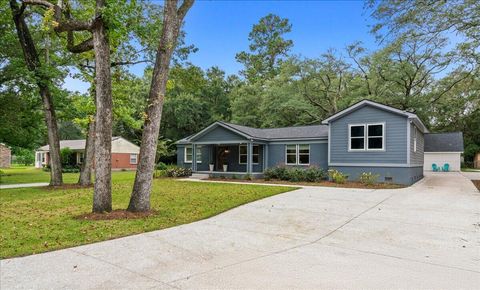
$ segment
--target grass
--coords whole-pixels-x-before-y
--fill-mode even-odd
[[[155,211],[153,215],[138,219],[99,220],[95,221],[78,219],[77,217],[91,211],[92,203],[92,188],[68,189],[33,188],[6,189],[0,190],[0,258],[5,258],[32,254],[106,240],[118,237],[151,231],[166,228],[207,218],[243,204],[259,199],[295,189],[286,187],[272,187],[268,186],[189,182],[163,178],[154,180],[151,197],[151,208]],[[134,177],[134,172],[114,172],[113,177],[113,209],[123,209],[127,207]]]
[[[50,172],[43,171],[42,169],[38,169],[31,166],[21,166],[15,165],[11,168],[3,169],[0,170],[3,172],[0,176],[0,184],[15,184],[26,183],[49,182],[50,180]],[[79,173],[63,173],[64,183],[74,183],[78,181]]]

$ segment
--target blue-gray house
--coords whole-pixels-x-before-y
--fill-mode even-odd
[[[380,180],[401,184],[412,184],[423,178],[424,150],[424,134],[429,131],[415,114],[371,101],[363,100],[324,120],[321,125],[263,129],[254,128],[222,122],[216,122],[199,132],[177,142],[177,165],[185,167],[191,167],[193,172],[229,176],[233,175],[240,176],[247,174],[254,177],[261,177],[266,168],[282,165],[302,167],[315,166],[325,169],[337,169],[349,175],[350,179],[355,180],[363,172],[371,172],[380,174]]]

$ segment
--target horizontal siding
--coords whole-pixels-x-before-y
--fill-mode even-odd
[[[220,126],[218,126],[195,139],[194,142],[198,142],[223,141],[227,142],[236,141],[241,141],[245,142],[246,138],[242,136],[224,128]]]
[[[424,162],[424,135],[417,127],[417,150],[418,151],[414,152],[414,133],[416,126],[412,123],[410,123],[410,137],[411,135],[410,142],[410,163],[413,165],[422,165]]]
[[[328,167],[328,143],[310,143],[300,142],[296,144],[310,144],[310,166],[316,166],[326,170]],[[268,155],[268,166],[271,167],[283,165],[286,163],[285,156],[285,148],[286,144],[269,144]],[[298,167],[306,167],[301,165]]]
[[[330,141],[331,146],[330,151],[330,163],[364,163],[407,164],[407,118],[403,116],[369,106],[365,106],[330,123],[331,130]],[[385,143],[385,151],[374,151],[348,152],[348,124],[378,123],[378,122],[385,122],[385,132],[386,136]]]

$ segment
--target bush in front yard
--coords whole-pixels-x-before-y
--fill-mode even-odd
[[[326,178],[326,174],[324,170],[317,168],[319,167],[312,166],[305,168],[292,167],[281,166],[265,169],[264,176],[264,180],[271,180],[271,179],[288,181],[297,182],[317,182],[321,180]]]
[[[175,167],[173,167],[166,170],[166,176],[169,177],[187,177],[192,175],[192,170],[189,168]]]
[[[336,183],[341,184],[345,183],[348,177],[348,175],[346,175],[339,171],[335,169],[330,169],[329,171],[328,169],[328,174],[331,180]]]
[[[380,175],[378,174],[374,174],[371,172],[364,172],[360,174],[359,181],[363,184],[368,185],[372,185],[376,183]]]

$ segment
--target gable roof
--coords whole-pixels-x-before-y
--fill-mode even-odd
[[[371,106],[383,110],[404,116],[414,121],[419,129],[424,133],[428,133],[428,129],[426,127],[420,119],[416,114],[389,106],[369,100],[362,100],[333,115],[322,121],[322,124],[327,124],[349,113],[365,106]]]
[[[462,132],[452,132],[450,133],[433,133],[424,135],[425,141],[424,148],[424,152],[464,152],[463,136]]]
[[[219,121],[214,123],[197,133],[178,141],[177,143],[188,143],[205,134],[216,127],[220,126],[240,135],[248,139],[253,139],[266,141],[283,140],[306,139],[323,139],[328,137],[328,126],[324,125],[296,126],[298,127],[268,128],[262,129],[249,127],[241,125]]]
[[[85,149],[85,145],[86,141],[85,139],[79,139],[75,140],[61,140],[60,143],[60,149],[67,148],[67,147],[73,150],[81,150]],[[37,149],[37,151],[49,151],[49,145],[47,144]],[[117,137],[112,137],[112,142],[118,139],[122,139],[126,141],[132,143],[122,137],[116,136]]]

